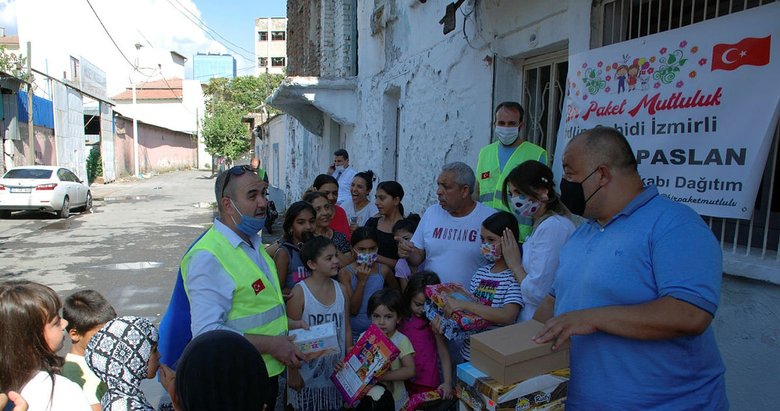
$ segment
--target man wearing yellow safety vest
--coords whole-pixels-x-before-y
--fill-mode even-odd
[[[230,330],[244,335],[261,353],[271,381],[268,387],[256,387],[269,390],[266,409],[273,410],[277,396],[278,376],[284,372],[286,366],[298,366],[303,356],[287,335],[288,329],[305,326],[301,321],[288,321],[274,262],[265,251],[258,232],[263,228],[267,204],[266,196],[268,183],[259,178],[254,169],[245,165],[231,168],[217,176],[215,191],[220,216],[214,220],[214,224],[190,249],[183,258],[180,266],[183,283],[190,305],[192,338],[207,331],[216,330]]]
[[[488,206],[498,210],[510,211],[502,202],[501,188],[504,180],[511,170],[526,161],[533,160],[547,164],[548,159],[546,150],[526,140],[521,134],[523,125],[524,110],[518,102],[503,102],[497,106],[495,113],[494,134],[498,140],[482,148],[479,154],[476,171],[478,201]],[[517,216],[520,226],[520,239],[521,243],[530,235],[532,227],[532,219],[525,217]]]

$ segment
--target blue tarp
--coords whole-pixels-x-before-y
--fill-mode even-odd
[[[34,125],[54,129],[54,118],[52,101],[44,98],[33,95],[33,119]],[[24,123],[28,123],[28,110],[27,106],[28,102],[28,97],[26,92],[20,90],[17,95],[18,101],[18,121]]]

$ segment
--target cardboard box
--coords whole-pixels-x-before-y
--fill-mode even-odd
[[[536,376],[545,374],[555,370],[569,367],[569,345],[564,346],[553,352],[551,348],[552,343],[538,344],[531,340],[543,327],[543,323],[533,320],[521,323],[507,326],[477,334],[471,336],[471,363],[478,369],[504,385],[512,384]]]
[[[309,330],[297,329],[289,331],[289,335],[295,337],[294,342],[302,353],[306,355],[309,360],[325,354],[339,351],[339,343],[336,324],[335,322],[329,322],[309,327]]]
[[[534,377],[518,383],[507,385],[502,385],[476,368],[470,363],[465,363],[457,366],[456,394],[460,401],[461,409],[466,409],[482,411],[503,411],[526,410],[543,411],[562,410],[566,399],[569,375],[569,369],[556,370],[550,373]]]

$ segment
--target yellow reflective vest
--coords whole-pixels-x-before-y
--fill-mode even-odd
[[[207,251],[213,255],[233,280],[235,285],[231,310],[229,311],[224,325],[246,334],[274,336],[287,334],[288,325],[284,302],[279,284],[274,262],[261,246],[258,251],[263,258],[270,271],[266,274],[239,248],[234,248],[226,238],[212,227],[184,256],[181,263],[181,274],[187,292],[187,270],[190,257],[201,251]],[[282,373],[286,366],[268,354],[262,354],[268,373],[272,377]]]
[[[480,151],[477,164],[476,177],[479,184],[479,201],[485,205],[495,209],[512,212],[502,203],[502,185],[507,175],[517,166],[528,160],[535,160],[547,165],[547,154],[546,150],[535,144],[525,141],[515,149],[502,170],[500,166],[498,151],[500,142],[496,141],[484,147]],[[524,242],[531,232],[532,222],[530,218],[520,218],[520,242]]]

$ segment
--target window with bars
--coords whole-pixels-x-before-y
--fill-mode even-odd
[[[591,44],[593,48],[604,46],[682,27],[775,2],[771,0],[614,0],[599,1],[593,1]],[[723,249],[732,253],[763,258],[772,257],[780,262],[780,197],[780,178],[777,165],[780,160],[778,153],[778,140],[780,140],[780,128],[776,124],[773,142],[756,201],[753,215],[750,221],[722,218],[706,217],[707,222],[720,241]]]
[[[268,32],[266,31],[259,31],[258,34],[258,41],[268,41]]]
[[[258,60],[258,67],[267,67],[268,65],[268,58],[266,57],[259,57]]]
[[[523,106],[526,110],[524,121],[525,127],[526,139],[546,149],[549,157],[549,163],[552,164],[555,151],[557,134],[564,102],[566,78],[568,69],[568,58],[565,51],[546,55],[538,59],[530,59],[525,62],[524,69]]]
[[[281,67],[285,66],[286,57],[272,57],[271,60],[271,66],[274,67]]]
[[[272,41],[282,41],[286,39],[286,32],[284,31],[272,31],[271,33],[271,37]]]

